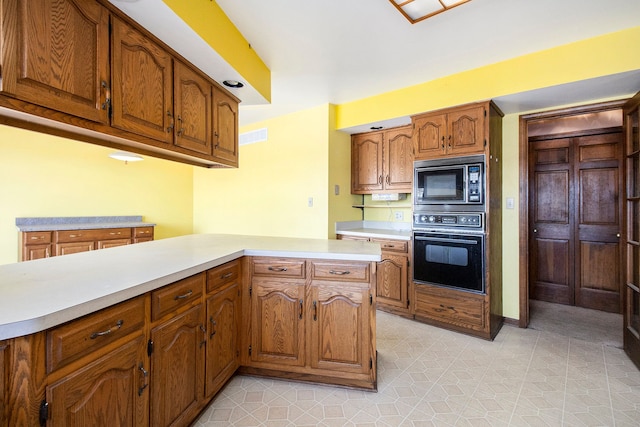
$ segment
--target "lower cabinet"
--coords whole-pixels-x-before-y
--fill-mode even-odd
[[[251,274],[247,293],[250,299],[251,317],[247,326],[250,331],[247,349],[249,356],[246,365],[240,369],[244,372],[300,380],[336,384],[367,389],[376,389],[375,334],[375,263],[313,260],[297,260],[254,257],[250,263]]]
[[[151,330],[151,340],[153,344],[153,351],[151,357],[151,376],[150,380],[151,394],[151,425],[160,427],[165,426],[185,426],[190,424],[193,419],[200,411],[200,404],[204,397],[204,369],[206,338],[203,323],[203,304],[198,304],[187,311],[174,317]]]
[[[78,369],[46,388],[46,401],[56,403],[51,405],[47,426],[147,426],[149,394],[145,390],[149,380],[147,374],[148,365],[144,364],[146,347],[144,336],[138,336],[85,366]]]
[[[7,422],[6,414],[7,406],[5,403],[7,395],[7,389],[6,372],[8,372],[7,362],[8,360],[7,349],[8,347],[6,342],[0,341],[0,426],[5,426]]]

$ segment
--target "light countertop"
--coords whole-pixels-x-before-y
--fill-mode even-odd
[[[348,236],[365,237],[385,239],[405,240],[407,241],[411,240],[411,223],[400,223],[373,221],[347,221],[345,222],[336,222],[335,229],[336,234]]]
[[[380,245],[372,243],[355,241],[206,234],[190,235],[87,252],[5,265],[0,265],[0,340],[21,336],[41,331],[169,284],[243,256],[260,256],[306,258],[359,261],[381,261]]]

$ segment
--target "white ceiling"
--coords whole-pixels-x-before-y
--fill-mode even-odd
[[[272,101],[269,105],[250,87],[234,91],[243,102],[240,107],[240,123],[244,125],[327,103],[341,104],[432,80],[440,77],[568,43],[637,26],[640,22],[640,0],[474,0],[421,22],[412,25],[386,0],[217,0],[217,2],[272,72]],[[175,17],[161,0],[110,0],[196,65],[218,80],[231,78],[242,79],[185,25]],[[498,98],[496,103],[507,113],[523,111],[607,97],[623,96],[640,90],[640,70],[613,76]],[[406,122],[408,118],[394,118],[395,123]]]

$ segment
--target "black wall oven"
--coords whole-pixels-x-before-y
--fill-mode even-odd
[[[483,232],[462,232],[458,230],[414,230],[413,243],[413,264],[414,282],[453,288],[479,293],[485,293],[485,267],[484,263],[485,243],[485,236]]]

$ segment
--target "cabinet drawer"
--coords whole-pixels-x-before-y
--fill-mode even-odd
[[[463,292],[458,292],[454,294],[445,295],[437,293],[425,292],[420,289],[420,285],[416,285],[416,293],[415,312],[416,316],[420,316],[460,326],[470,326],[476,329],[484,327],[484,298],[480,295],[477,296]]]
[[[235,260],[210,270],[207,273],[207,293],[222,287],[227,284],[239,281],[241,272],[240,265],[240,260]]]
[[[139,238],[143,238],[148,237],[153,238],[154,234],[154,228],[150,226],[148,227],[137,227],[133,229],[134,237]]]
[[[131,244],[131,239],[123,238],[125,239],[100,240],[97,243],[97,249],[104,249],[114,247],[127,245]]]
[[[312,261],[312,280],[319,280],[341,281],[358,282],[370,282],[370,269],[368,263],[339,262],[333,261]]]
[[[306,274],[305,269],[305,260],[299,260],[261,259],[253,259],[252,265],[253,269],[253,275],[263,275],[296,278],[305,278]]]
[[[154,321],[159,319],[165,315],[201,297],[206,279],[205,272],[192,276],[152,292],[151,296],[152,310],[152,318]]]
[[[26,245],[51,243],[51,231],[42,231],[40,232],[25,232],[24,235],[23,243]]]
[[[141,296],[105,309],[58,327],[52,329],[47,332],[47,371],[51,372],[129,334],[143,329],[145,321],[145,299]]]
[[[375,243],[380,243],[382,251],[397,252],[406,253],[408,252],[408,242],[406,241],[397,240],[375,239],[370,240]]]
[[[72,230],[68,230],[56,231],[56,241],[60,243],[68,242],[85,241],[131,238],[131,228],[111,228],[109,229],[94,229]]]

